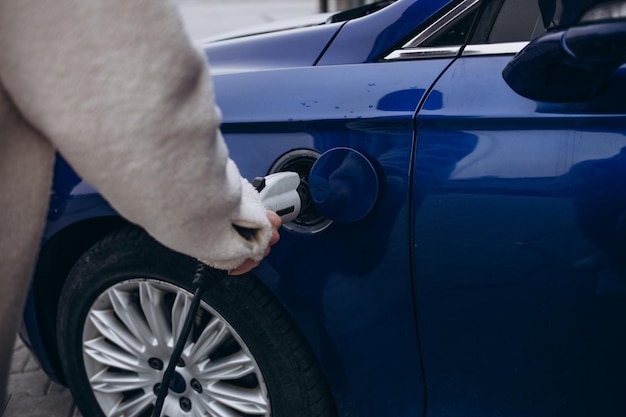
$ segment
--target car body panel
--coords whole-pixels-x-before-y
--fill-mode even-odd
[[[501,72],[511,56],[459,58],[433,87],[442,108],[424,107],[418,119],[414,182],[413,253],[423,363],[428,386],[428,416],[465,415],[547,416],[562,415],[591,415],[618,416],[626,414],[626,406],[615,401],[624,389],[626,334],[617,330],[626,326],[625,287],[610,286],[613,270],[622,260],[624,247],[620,219],[626,209],[626,146],[624,105],[609,96],[592,103],[570,104],[538,103],[515,94],[503,81]],[[472,82],[467,84],[467,74],[473,74]]]
[[[311,66],[317,61],[329,43],[340,29],[343,23],[334,23],[272,33],[262,34],[255,36],[238,38],[202,45],[210,63],[212,74],[262,70],[266,69]]]
[[[414,115],[425,93],[450,61],[434,61],[408,64],[421,72],[417,79],[406,63],[393,62],[362,65],[340,65],[321,68],[299,68],[248,73],[220,74],[215,77],[216,97],[224,115],[222,128],[232,156],[246,177],[258,176],[268,172],[276,157],[296,149],[311,149],[321,153],[340,147],[354,149],[367,157],[377,168],[381,177],[380,194],[373,211],[359,221],[348,223],[335,222],[319,233],[311,234],[282,231],[280,244],[273,248],[270,257],[255,272],[280,299],[303,329],[327,374],[342,416],[412,415],[423,406],[424,391],[414,317],[409,253],[409,206],[410,166],[414,140]],[[227,92],[235,87],[247,92],[244,100]],[[398,71],[401,66],[409,71]],[[386,354],[392,348],[394,355]]]

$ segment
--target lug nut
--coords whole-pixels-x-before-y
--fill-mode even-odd
[[[148,360],[149,367],[150,366],[152,369],[161,370],[163,369],[163,363],[160,359],[153,357]]]
[[[195,391],[198,393],[202,393],[203,389],[201,383],[195,378],[190,381],[190,385],[194,391]]]
[[[181,358],[180,357],[177,363],[177,367],[184,367],[185,365],[185,363],[183,359]]]
[[[181,408],[184,412],[188,412],[191,410],[192,406],[191,400],[185,397],[181,397],[183,398],[180,398],[179,403]]]
[[[158,395],[158,391],[159,391],[161,385],[160,383],[156,383],[153,387],[153,391],[155,395]]]

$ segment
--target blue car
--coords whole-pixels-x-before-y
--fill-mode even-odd
[[[248,276],[215,279],[204,298],[169,388],[162,415],[228,417],[317,417],[588,416],[621,417],[626,415],[626,68],[626,7],[625,1],[487,0],[387,0],[324,16],[318,24],[248,33],[203,44],[213,72],[217,100],[223,112],[223,134],[243,176],[251,179],[279,171],[298,172],[303,208],[296,219],[282,226],[281,239],[267,259]],[[149,416],[191,297],[195,261],[166,249],[115,213],[102,197],[58,158],[48,221],[25,315],[24,337],[51,378],[69,386],[84,416]]]

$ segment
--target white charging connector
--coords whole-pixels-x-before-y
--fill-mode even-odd
[[[279,215],[284,223],[292,221],[299,215],[302,205],[300,196],[296,190],[300,184],[300,175],[294,172],[279,172],[262,177],[258,177],[252,183],[259,193],[263,204],[268,209],[274,211]]]

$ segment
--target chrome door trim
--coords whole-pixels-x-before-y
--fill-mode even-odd
[[[441,30],[479,2],[481,0],[464,0],[450,10],[438,19],[429,25],[417,35],[399,49],[393,51],[383,58],[386,60],[401,60],[431,58],[444,58],[457,56],[462,45],[441,47],[420,47],[421,44]]]
[[[407,48],[418,47],[423,42],[435,34],[469,9],[479,2],[479,0],[465,0],[453,8],[422,31],[415,37],[403,46],[403,48]]]
[[[462,56],[474,56],[497,55],[516,54],[530,42],[524,41],[522,42],[510,42],[490,44],[486,44],[468,45],[463,49]]]
[[[448,58],[457,56],[461,50],[461,46],[450,46],[448,47],[422,47],[399,49],[387,55],[384,60],[388,61],[395,60],[430,59],[435,58]]]

